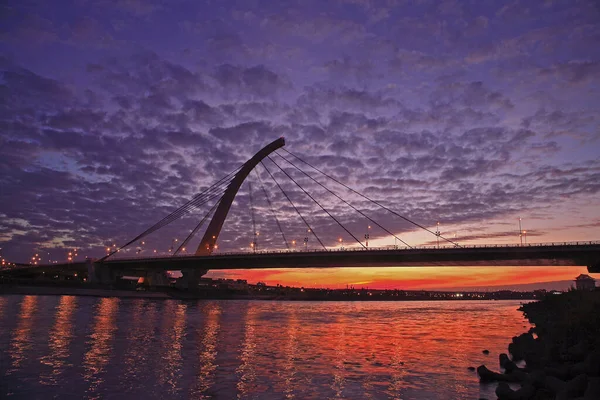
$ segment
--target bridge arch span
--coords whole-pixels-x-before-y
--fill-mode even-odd
[[[262,148],[252,158],[248,160],[236,174],[224,193],[203,237],[195,253],[197,256],[209,255],[211,254],[217,241],[223,225],[235,197],[244,181],[257,164],[274,151],[284,146],[286,141],[281,137]]]

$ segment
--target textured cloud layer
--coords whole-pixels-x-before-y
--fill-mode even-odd
[[[596,2],[518,1],[484,5],[450,1],[423,1],[417,4],[389,1],[288,2],[284,5],[227,3],[173,2],[10,2],[2,7],[6,27],[0,36],[0,239],[3,255],[21,261],[42,250],[51,259],[63,259],[67,248],[78,247],[81,255],[100,256],[105,246],[126,241],[247,160],[256,151],[279,136],[286,136],[287,148],[336,178],[433,230],[439,220],[443,234],[458,241],[517,242],[517,216],[525,218],[530,240],[598,240],[600,175],[598,103],[600,15]],[[283,243],[256,174],[252,174],[252,207],[247,185],[242,188],[220,238],[221,251],[247,249],[252,239],[252,208],[261,248],[283,248]],[[352,245],[353,239],[269,162],[265,162],[326,246]],[[358,238],[362,239],[370,222],[297,171],[289,170],[290,174]],[[328,181],[332,189],[411,244],[431,244],[436,239]],[[287,237],[302,244],[307,228],[261,166],[259,174]],[[150,236],[143,252],[166,251],[177,237],[181,241],[208,210],[208,204],[197,213]],[[394,238],[375,226],[369,231],[372,245],[394,245]],[[281,157],[272,157],[281,167],[291,168]],[[309,247],[318,245],[311,235]]]

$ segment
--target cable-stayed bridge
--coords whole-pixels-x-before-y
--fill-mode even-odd
[[[560,265],[587,266],[591,273],[600,270],[600,242],[587,242],[508,246],[465,246],[399,213],[376,200],[354,189],[300,157],[284,149],[285,141],[279,138],[266,146],[246,162],[142,232],[120,246],[108,246],[104,258],[78,263],[39,265],[4,270],[4,274],[30,274],[63,271],[77,271],[87,274],[89,281],[110,282],[124,275],[144,276],[156,284],[165,281],[161,277],[165,270],[181,270],[183,275],[179,282],[182,287],[194,287],[209,269],[369,267],[390,266],[555,266]],[[277,229],[276,235],[285,247],[279,250],[259,249],[259,233],[256,227],[254,198],[250,182],[248,195],[252,229],[251,240],[246,252],[223,252],[219,250],[219,236],[229,212],[243,183],[253,171]],[[167,256],[155,254],[156,250],[148,256],[141,256],[142,246],[151,235],[203,208],[208,210],[181,242],[173,240]],[[304,237],[299,241],[288,236],[270,194],[257,169],[258,165],[286,202],[288,211],[296,215],[303,226]],[[364,236],[357,235],[336,208],[311,191],[300,181],[299,176],[318,186],[319,194],[327,194],[359,216],[368,226]],[[413,245],[397,235],[389,225],[390,219],[399,220],[430,236],[434,245],[423,247]],[[304,213],[305,203],[316,205],[320,211],[346,238],[346,247],[341,236],[334,241],[320,234],[319,229],[324,224],[315,222]],[[395,246],[381,249],[369,247],[370,228],[378,229],[394,239]],[[282,178],[295,187],[295,193],[305,195],[303,202],[293,201],[289,190],[284,189]],[[186,251],[206,223],[207,226],[194,252]],[[332,185],[351,194],[352,199],[343,196]],[[374,214],[374,209],[386,215],[384,222]],[[318,244],[318,249],[308,248],[308,242]],[[362,203],[357,206],[356,199]]]

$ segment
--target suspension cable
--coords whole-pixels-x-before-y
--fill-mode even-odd
[[[254,208],[252,191],[252,187],[251,182],[248,182],[250,204],[251,218],[253,233],[252,231],[253,242],[252,247],[254,252],[257,248],[257,235]]]
[[[427,228],[401,215],[378,202],[355,190],[319,169],[310,164],[294,154],[288,151],[284,148],[281,149],[300,161],[337,183],[343,186],[347,189],[369,201],[377,205],[387,211],[418,227],[436,236],[441,238],[457,247],[462,247],[457,243],[443,236],[439,235]]]
[[[331,190],[320,182],[304,171],[302,170],[295,164],[283,156],[276,152],[275,152],[279,157],[283,159],[312,180],[340,200],[374,224],[376,225],[386,232],[391,235],[398,240],[406,245],[407,247],[412,248],[408,243],[401,239],[381,225],[376,221],[355,207],[347,201]]]
[[[193,237],[204,223],[209,216],[219,203],[220,199],[216,202],[215,203],[196,226],[182,243],[179,247],[173,254],[173,256],[176,256],[183,248],[184,250],[187,245],[187,244]]]
[[[182,216],[184,214],[180,214],[179,216],[173,218],[169,221],[161,224],[156,224],[151,228],[136,237],[128,242],[124,245],[113,251],[99,260],[99,263],[103,261],[114,254],[118,252],[122,249],[150,234],[174,221]],[[195,204],[194,208],[197,208],[205,204],[210,201],[216,197],[222,196],[226,189],[222,189],[217,192],[212,194],[212,196],[204,199],[201,203]]]
[[[328,215],[354,239],[358,243],[364,248],[366,249],[366,246],[358,239],[340,222],[328,211],[311,195],[298,183],[280,166],[269,156],[267,156],[270,160],[272,162],[293,182],[310,198]]]
[[[213,198],[212,195],[216,192],[224,191],[223,184],[228,185],[233,175],[235,175],[242,166],[240,166],[200,193],[196,195],[182,206],[175,210],[165,217],[128,242],[99,260],[101,262],[127,246],[165,226],[192,210],[200,207]]]
[[[289,245],[281,226],[273,207],[272,203],[265,188],[259,173],[258,173],[257,169],[253,169],[256,175],[262,190],[264,194],[268,204],[271,212],[274,218],[276,223],[285,243],[287,249],[289,249]]]
[[[323,248],[326,250],[326,247],[316,234],[314,230],[310,226],[306,220],[292,201],[288,195],[281,186],[270,171],[262,161],[260,163],[267,172],[271,178],[276,184],[300,217],[308,229],[308,232],[312,233]]]

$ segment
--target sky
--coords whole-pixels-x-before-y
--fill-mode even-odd
[[[401,1],[397,0],[267,1],[101,0],[45,1],[7,0],[0,5],[0,245],[3,258],[26,263],[35,253],[50,261],[65,261],[69,250],[78,249],[78,258],[103,256],[107,246],[123,244],[249,159],[257,150],[283,135],[287,150],[392,210],[462,245],[555,242],[600,240],[600,2],[589,1]],[[218,251],[249,251],[256,231],[258,250],[286,249],[274,215],[290,243],[317,249],[316,233],[327,248],[361,246],[267,159],[266,164],[313,230],[312,234],[261,165],[257,167],[240,190],[219,237]],[[224,276],[282,284],[416,288],[486,286],[572,279],[586,268],[493,268],[396,268],[209,272],[209,276]],[[370,247],[394,246],[398,241],[321,188],[275,154],[273,159],[361,242],[368,232]],[[436,237],[387,212],[304,166],[305,171],[410,245],[437,245]],[[213,204],[207,204],[123,251],[124,255],[164,253],[184,239]],[[202,228],[186,250],[197,247]]]

